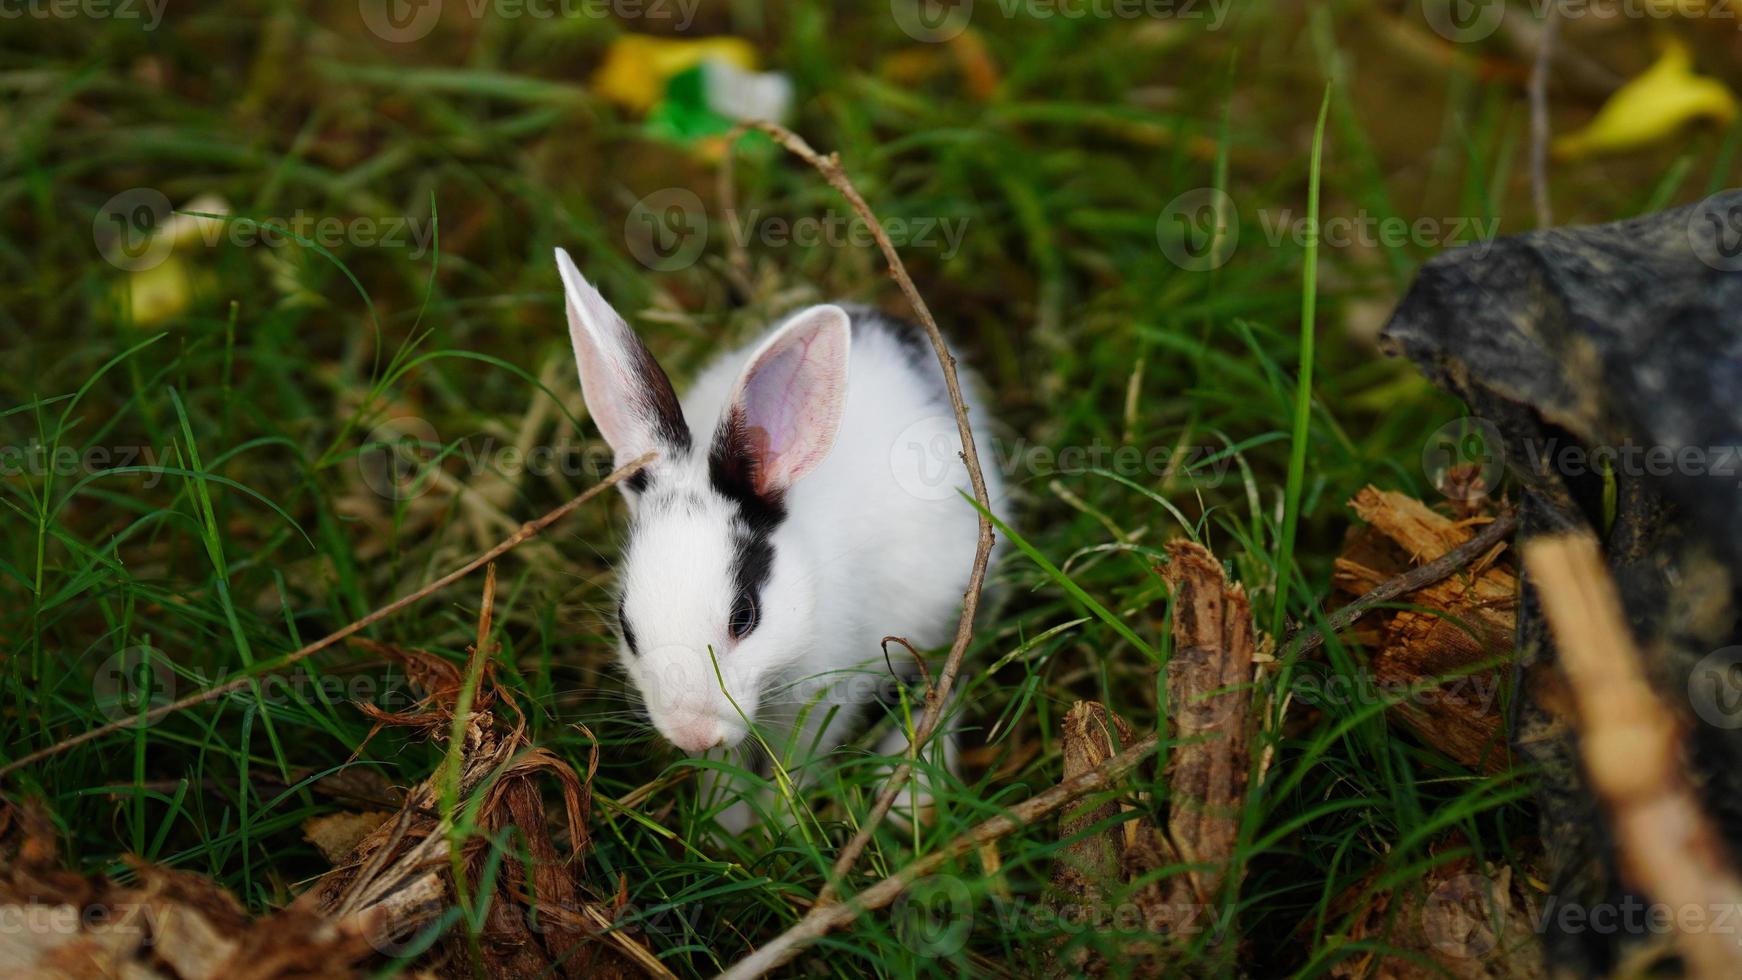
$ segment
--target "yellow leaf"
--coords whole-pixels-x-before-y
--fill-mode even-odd
[[[645,112],[660,101],[670,78],[707,60],[719,60],[749,72],[757,68],[755,47],[743,39],[734,37],[717,37],[698,40],[678,40],[628,34],[621,36],[611,44],[593,82],[600,95],[629,109]]]
[[[1679,39],[1669,38],[1658,61],[1614,93],[1586,128],[1555,140],[1554,155],[1564,159],[1579,159],[1598,154],[1627,152],[1671,137],[1690,121],[1705,118],[1727,123],[1737,116],[1737,99],[1721,81],[1693,74],[1691,54]]]
[[[190,271],[181,259],[171,256],[156,266],[130,273],[126,281],[125,301],[131,313],[131,322],[136,326],[147,326],[173,316],[186,308],[191,297]]]

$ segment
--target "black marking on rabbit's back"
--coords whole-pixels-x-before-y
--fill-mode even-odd
[[[894,342],[906,362],[908,368],[926,380],[933,388],[934,399],[947,400],[947,385],[929,337],[921,326],[905,319],[889,315],[865,304],[843,304],[843,308],[848,312],[854,345],[859,345],[870,335],[880,335]]]
[[[929,340],[919,326],[906,320],[890,316],[874,308],[860,304],[847,304],[842,307],[848,312],[853,339],[857,343],[869,332],[879,332],[896,341],[913,366],[920,367],[935,360]]]

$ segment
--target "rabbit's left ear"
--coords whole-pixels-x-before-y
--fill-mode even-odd
[[[778,500],[784,491],[820,464],[833,447],[845,407],[851,334],[850,318],[840,306],[819,305],[795,314],[757,349],[738,380],[712,447],[711,461],[716,477],[767,500]]]

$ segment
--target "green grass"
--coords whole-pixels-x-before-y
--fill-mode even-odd
[[[350,6],[243,4],[174,10],[154,35],[120,22],[21,23],[0,42],[1,446],[74,463],[13,466],[0,481],[0,759],[13,759],[147,706],[112,697],[137,665],[182,696],[269,662],[445,572],[603,475],[568,355],[551,247],[568,246],[682,383],[711,352],[801,301],[836,296],[897,303],[874,248],[748,245],[748,277],[736,286],[719,224],[698,264],[657,274],[635,262],[623,236],[631,205],[662,187],[690,188],[716,209],[713,165],[641,134],[640,124],[588,88],[616,22],[448,18],[427,40],[398,46],[369,37]],[[960,254],[903,250],[921,292],[986,381],[1003,433],[989,466],[1021,447],[1192,447],[1196,466],[1124,473],[1107,461],[1062,473],[1015,466],[1016,531],[961,679],[969,764],[957,778],[930,767],[945,802],[934,825],[881,830],[860,866],[879,876],[1059,779],[1058,722],[1076,698],[1100,699],[1140,729],[1161,724],[1168,598],[1154,569],[1171,537],[1200,539],[1246,584],[1267,630],[1319,623],[1352,492],[1370,482],[1427,496],[1421,441],[1460,410],[1361,336],[1433,247],[1309,248],[1267,242],[1260,213],[1500,216],[1504,232],[1525,229],[1521,101],[1465,63],[1422,71],[1419,143],[1376,126],[1367,86],[1335,66],[1399,73],[1364,30],[1365,4],[1323,7],[1307,29],[1265,4],[1236,10],[1230,24],[976,21],[1003,80],[988,102],[968,95],[947,47],[924,79],[892,78],[887,57],[916,49],[877,5],[835,13],[818,3],[730,4],[705,12],[697,30],[748,36],[801,93],[795,129],[842,161],[882,217],[966,219]],[[528,710],[529,736],[580,769],[601,749],[589,889],[606,897],[627,880],[636,932],[679,975],[712,974],[795,920],[824,884],[836,845],[870,807],[884,762],[861,743],[812,765],[804,819],[706,844],[708,814],[611,669],[611,559],[621,536],[616,498],[585,509],[499,565],[497,678]],[[5,792],[47,801],[73,868],[126,875],[127,854],[214,876],[258,913],[282,906],[327,866],[298,830],[310,816],[366,806],[330,790],[337,772],[407,786],[435,772],[447,748],[389,728],[374,736],[352,698],[405,707],[403,672],[348,648],[261,675],[244,693],[79,747],[15,774]],[[1321,975],[1382,941],[1347,942],[1343,895],[1410,885],[1430,866],[1468,854],[1505,862],[1534,827],[1521,779],[1473,774],[1385,722],[1383,697],[1290,711],[1260,742],[1275,754],[1244,813],[1237,917],[1254,973]],[[812,962],[848,976],[1029,972],[1059,934],[1032,915],[1060,841],[1044,824],[1002,841],[998,874],[966,860],[903,906],[824,940]],[[436,250],[297,240],[274,247],[194,244],[175,253],[189,296],[174,314],[146,324],[92,238],[103,202],[133,187],[157,188],[179,207],[216,193],[246,222],[303,214],[440,221]],[[1210,272],[1181,270],[1157,247],[1157,217],[1185,189],[1216,186],[1237,202],[1241,240],[1231,262]],[[752,152],[737,162],[738,206],[790,219],[845,206],[796,160]],[[470,581],[380,625],[370,636],[462,661],[476,626],[481,581]],[[373,491],[382,444],[408,432],[438,464],[401,500]],[[1682,189],[1594,181],[1567,220],[1615,217]],[[564,447],[570,471],[532,474],[473,462],[487,446]],[[1736,142],[1704,134],[1689,145],[1690,187],[1720,182]],[[1281,673],[1362,681],[1362,652],[1335,645]],[[1166,791],[1151,770],[1135,787],[1161,809]],[[1090,929],[1071,943],[1117,943]]]

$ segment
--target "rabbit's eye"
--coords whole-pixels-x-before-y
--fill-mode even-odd
[[[750,594],[740,594],[733,607],[729,622],[729,629],[734,639],[742,639],[755,629],[759,620],[759,607],[755,597]]]
[[[618,612],[618,620],[621,633],[631,655],[638,655],[639,651],[635,635],[629,624],[626,614],[624,604],[620,601]]]

